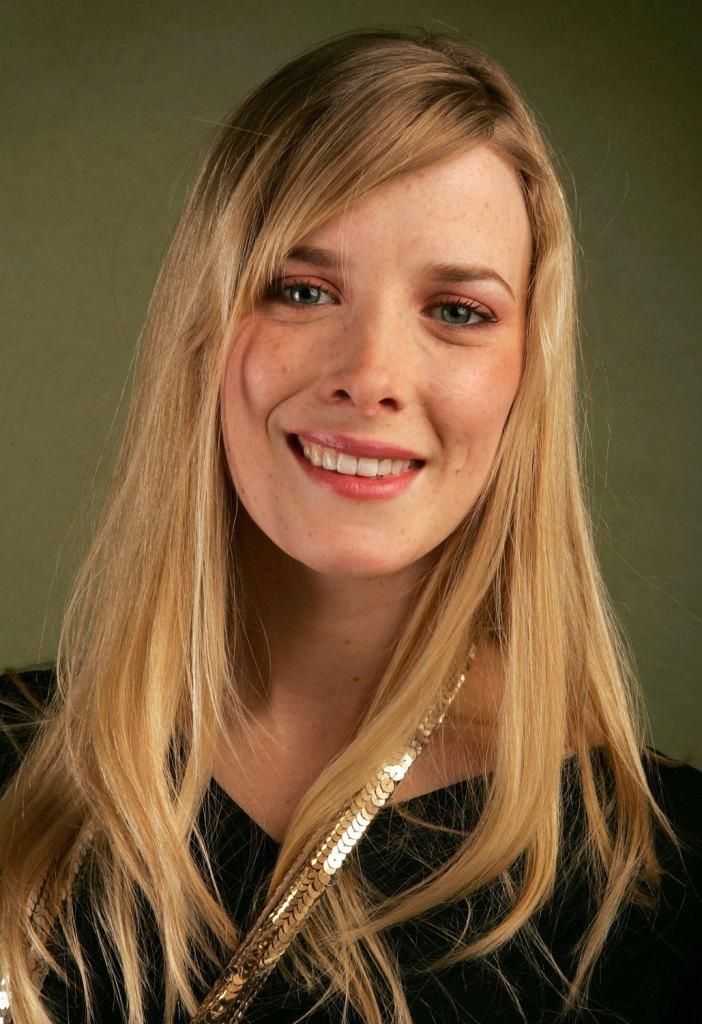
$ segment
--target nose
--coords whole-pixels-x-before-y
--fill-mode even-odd
[[[406,345],[406,335],[396,303],[385,301],[370,309],[366,307],[362,314],[350,318],[339,333],[331,341],[334,352],[329,369],[322,382],[323,398],[336,403],[347,403],[364,416],[373,416],[383,408],[401,409],[408,403],[410,383],[408,351]]]

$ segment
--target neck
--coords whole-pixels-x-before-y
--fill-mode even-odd
[[[251,714],[277,726],[306,719],[314,729],[331,729],[335,735],[347,735],[353,728],[372,691],[376,687],[395,640],[413,602],[424,566],[423,562],[393,575],[376,578],[357,578],[319,573],[296,561],[271,542],[245,513],[239,520],[237,537],[238,553],[248,597],[245,621],[252,650],[244,682],[244,703]]]

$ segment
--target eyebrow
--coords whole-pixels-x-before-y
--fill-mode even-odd
[[[495,269],[482,265],[462,265],[451,263],[427,263],[419,269],[432,281],[458,284],[482,281],[491,281],[502,286],[514,300],[514,292],[505,279]],[[289,261],[301,262],[325,268],[339,270],[340,261],[334,252],[321,248],[307,245],[299,245],[290,249],[285,259]]]

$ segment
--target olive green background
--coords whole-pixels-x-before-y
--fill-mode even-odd
[[[357,27],[418,25],[462,34],[500,60],[526,93],[561,156],[582,251],[582,337],[583,391],[589,431],[590,486],[600,553],[618,614],[630,638],[650,709],[655,744],[668,753],[702,759],[698,682],[701,627],[699,523],[695,512],[700,490],[699,322],[700,318],[699,128],[696,83],[699,31],[691,3],[557,2],[373,2],[288,4],[280,0],[242,0],[40,4],[25,1],[3,6],[0,54],[5,98],[1,106],[3,151],[2,400],[0,415],[3,581],[0,616],[0,665],[21,667],[53,658],[64,603],[94,519],[129,400],[136,342],[155,275],[184,193],[211,129],[248,89],[299,50],[338,32]]]

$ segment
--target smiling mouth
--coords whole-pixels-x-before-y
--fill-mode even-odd
[[[303,443],[297,435],[291,434],[287,436],[288,445],[296,454],[318,468],[343,475],[370,478],[385,478],[399,475],[413,469],[418,469],[425,464],[422,460],[383,459],[368,457],[358,457],[320,445],[307,442]]]

